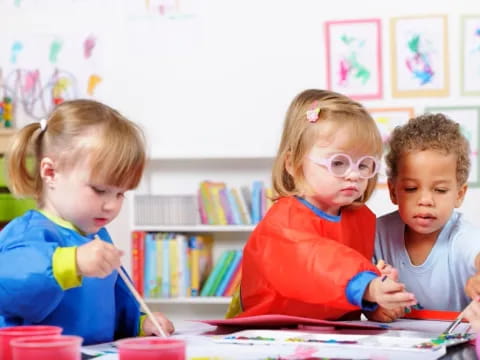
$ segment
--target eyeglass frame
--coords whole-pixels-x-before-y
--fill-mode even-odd
[[[350,171],[355,170],[359,175],[362,179],[372,179],[375,175],[379,173],[380,167],[380,161],[376,157],[369,155],[365,155],[361,157],[355,162],[353,161],[352,157],[347,154],[343,153],[333,153],[330,157],[318,159],[311,155],[308,155],[308,159],[314,163],[318,165],[325,166],[329,172],[331,174],[336,177],[345,177]],[[338,175],[333,172],[331,168],[332,159],[340,155],[346,157],[349,161],[349,166],[343,175]],[[372,159],[374,163],[375,167],[375,171],[370,175],[366,177],[361,174],[359,167],[360,163],[365,159]],[[356,168],[353,168],[354,163]]]

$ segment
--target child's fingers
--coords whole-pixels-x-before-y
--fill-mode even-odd
[[[402,291],[402,292],[391,293],[389,294],[385,294],[382,299],[382,306],[388,309],[394,309],[400,307],[406,307],[415,305],[417,302],[414,294]]]
[[[405,290],[405,285],[401,283],[395,281],[390,278],[387,277],[383,282],[382,280],[381,289],[382,291],[388,293],[396,292],[400,292]]]
[[[398,282],[399,278],[398,270],[395,268],[391,267],[390,273],[389,277],[396,282]]]
[[[378,270],[382,272],[383,270],[386,265],[384,261],[385,260],[380,259],[377,263],[376,266]]]

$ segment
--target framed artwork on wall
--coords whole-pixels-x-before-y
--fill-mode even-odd
[[[431,15],[433,16],[410,17],[398,17],[391,20],[392,93],[393,97],[443,96],[447,96],[449,92],[449,85],[447,27],[447,17],[442,15]]]
[[[381,19],[363,19],[360,20],[329,21],[325,23],[327,78],[327,85],[328,89],[342,93],[356,99],[381,99],[383,94],[382,85],[381,33]]]
[[[442,113],[454,121],[460,124],[461,130],[470,143],[471,155],[470,153],[471,166],[468,181],[469,186],[474,187],[480,187],[480,168],[478,152],[480,136],[480,106],[453,106],[451,107],[429,107],[425,108],[425,112],[432,113]]]
[[[408,120],[414,116],[414,109],[410,107],[404,107],[400,108],[369,108],[367,109],[376,123],[381,134],[386,154],[389,139],[391,134],[395,127],[405,124]],[[383,186],[386,185],[387,181],[385,157],[382,156],[378,181],[379,186]]]
[[[461,26],[461,42],[462,46],[461,73],[461,91],[462,95],[480,95],[480,15],[469,15],[462,17]]]

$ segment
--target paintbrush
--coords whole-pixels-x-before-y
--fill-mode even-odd
[[[453,333],[453,332],[463,320],[465,310],[471,303],[461,312],[460,313],[454,321],[446,328],[442,334],[446,334],[447,335]]]
[[[148,317],[152,322],[158,331],[163,337],[168,337],[151,311],[145,302],[142,297],[137,291],[127,275],[124,271],[121,265],[117,269],[120,276],[125,283],[132,294],[136,299],[143,309]],[[100,239],[97,234],[94,238]]]

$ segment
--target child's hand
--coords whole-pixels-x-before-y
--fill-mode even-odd
[[[165,332],[165,333],[169,335],[173,333],[175,329],[174,328],[173,324],[166,316],[159,312],[158,312],[153,313],[153,314],[159,324]],[[155,335],[159,336],[161,335],[151,320],[147,317],[146,318],[143,323],[142,329],[145,335],[149,336],[150,335]]]
[[[480,273],[478,273],[468,279],[464,288],[465,292],[470,298],[474,299],[480,296]]]
[[[404,308],[402,307],[397,308],[393,309],[387,309],[383,307],[379,306],[376,310],[368,312],[366,310],[364,313],[365,315],[369,320],[381,322],[392,322],[399,318],[403,317],[405,314]]]
[[[472,327],[476,332],[480,332],[480,297],[476,297],[465,309],[463,315],[469,322]]]
[[[375,303],[387,309],[393,309],[401,307],[403,308],[415,305],[417,303],[414,294],[407,292],[404,285],[393,280],[387,277],[382,282],[382,278],[378,277],[371,281],[366,290],[364,296],[364,300]]]
[[[120,258],[123,254],[123,252],[110,243],[101,240],[97,238],[78,247],[76,253],[77,270],[79,275],[82,275],[88,277],[98,277],[103,278],[109,275],[112,271],[121,265]]]
[[[377,268],[380,272],[382,276],[386,275],[395,281],[398,281],[398,271],[391,265],[384,262],[384,260],[379,260],[376,266]]]

